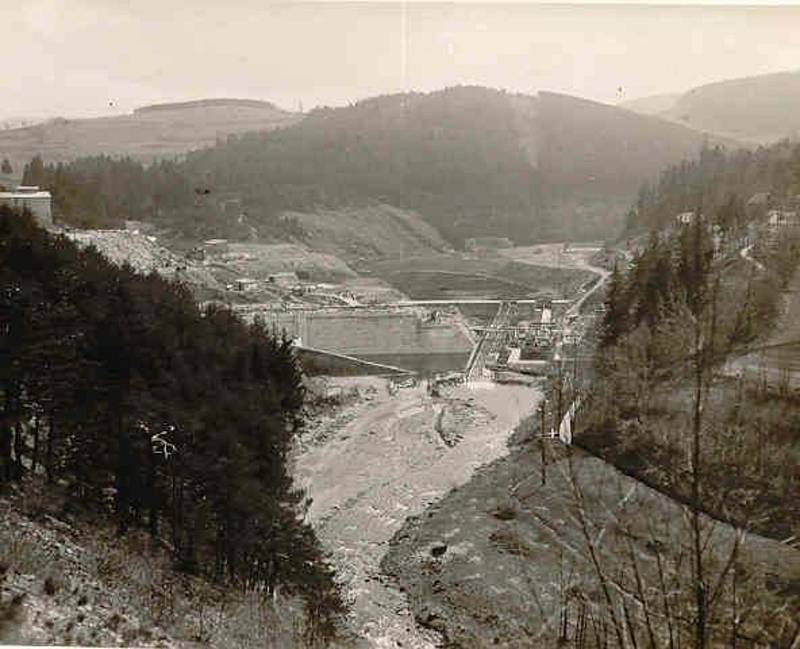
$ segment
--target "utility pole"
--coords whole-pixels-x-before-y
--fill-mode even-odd
[[[555,430],[557,434],[560,433],[560,429],[562,417],[563,405],[563,386],[562,363],[561,358],[559,358],[558,363],[557,397],[556,421]]]
[[[543,400],[540,405],[539,408],[541,423],[541,427],[539,439],[541,458],[541,484],[546,485],[546,442],[545,438],[546,432],[546,423],[545,419],[546,407],[546,400]]]

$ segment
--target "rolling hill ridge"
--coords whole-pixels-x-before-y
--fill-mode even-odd
[[[21,166],[37,154],[47,161],[56,162],[92,155],[123,155],[145,160],[174,155],[212,144],[221,137],[240,132],[276,128],[299,121],[301,115],[285,111],[268,102],[237,99],[212,99],[147,106],[136,109],[130,114],[110,117],[75,119],[56,118],[27,127],[0,131],[0,154]]]
[[[507,236],[519,241],[568,236],[608,236],[616,230],[640,183],[655,177],[666,165],[697,155],[704,143],[737,146],[735,141],[712,137],[677,124],[586,100],[553,93],[519,95],[481,87],[456,87],[430,93],[413,93],[376,97],[345,108],[314,110],[300,123],[271,133],[245,134],[187,156],[186,168],[193,177],[208,178],[215,187],[246,193],[249,203],[266,211],[309,211],[318,207],[374,200],[417,211],[452,242],[459,246],[465,238],[490,234]]]
[[[658,95],[625,102],[619,105],[631,111],[658,116],[695,129],[711,132],[751,143],[766,144],[800,133],[800,115],[796,110],[800,97],[800,71],[789,71],[720,81],[696,87],[682,94],[674,95]]]
[[[189,237],[212,236],[301,239],[324,224],[329,232],[337,227],[337,214],[380,204],[416,213],[456,247],[468,238],[487,235],[506,236],[520,243],[544,239],[608,237],[617,234],[640,183],[654,179],[665,166],[696,156],[704,144],[738,146],[735,141],[709,136],[684,126],[610,106],[555,93],[525,95],[472,86],[461,86],[428,93],[409,93],[375,97],[346,107],[316,109],[293,123],[283,114],[283,128],[234,134],[207,147],[190,151],[180,160],[137,168],[134,162],[101,158],[79,160],[59,168],[30,164],[25,182],[52,187],[65,220],[85,224],[100,216],[107,222],[129,219],[157,221]],[[232,107],[210,101],[184,107],[148,108],[142,116],[223,110],[229,115]],[[242,113],[262,108],[242,105],[235,108]]]

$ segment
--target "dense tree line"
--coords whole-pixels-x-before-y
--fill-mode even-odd
[[[55,209],[62,221],[74,226],[102,228],[123,226],[125,220],[157,220],[163,215],[193,204],[194,196],[188,179],[177,162],[162,161],[146,167],[139,162],[128,158],[117,159],[107,156],[81,158],[72,162],[46,165],[38,155],[24,167],[23,184],[45,187],[53,192]]]
[[[692,224],[676,229],[652,233],[647,243],[624,269],[615,266],[611,274],[606,294],[604,314],[598,330],[598,363],[600,368],[613,366],[619,358],[637,348],[643,355],[641,362],[649,369],[662,373],[664,377],[679,377],[687,359],[686,345],[695,322],[709,317],[709,310],[713,308],[715,318],[712,357],[709,362],[720,362],[730,355],[746,349],[748,344],[768,334],[781,308],[781,296],[797,269],[800,240],[788,231],[772,246],[762,235],[752,247],[750,261],[742,259],[736,254],[715,260],[712,226],[700,215]]]
[[[180,567],[247,586],[272,589],[281,583],[306,598],[314,633],[330,634],[343,607],[331,572],[310,527],[303,521],[303,495],[293,490],[285,461],[304,397],[302,379],[287,341],[275,339],[257,325],[247,326],[227,311],[211,308],[201,313],[184,287],[153,275],[145,277],[112,265],[93,250],[80,250],[64,237],[55,237],[38,228],[28,216],[0,206],[0,308],[2,333],[0,352],[0,484],[32,475],[67,488],[67,505],[113,516],[122,535],[132,526],[146,526],[153,538],[169,544]]]
[[[615,267],[611,275],[605,303],[605,312],[600,328],[600,349],[607,349],[621,342],[641,326],[655,333],[674,317],[699,318],[713,297],[720,306],[719,333],[717,343],[723,352],[745,344],[764,331],[777,312],[780,292],[786,285],[795,267],[796,243],[786,238],[775,250],[761,256],[764,262],[769,265],[769,272],[756,275],[751,267],[741,264],[730,268],[724,275],[724,290],[712,296],[711,273],[714,266],[714,245],[711,225],[700,214],[692,224],[671,232],[653,232],[646,246],[638,252],[625,270]]]
[[[627,228],[629,234],[663,227],[672,223],[677,214],[687,211],[694,211],[701,207],[708,220],[726,228],[735,228],[748,220],[747,202],[755,194],[768,191],[775,202],[800,192],[800,145],[787,139],[768,147],[760,147],[754,150],[740,149],[729,153],[720,147],[703,147],[698,157],[669,167],[661,173],[656,182],[643,184],[629,213]]]

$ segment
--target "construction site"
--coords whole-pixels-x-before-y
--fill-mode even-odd
[[[504,248],[490,257],[461,253],[470,273],[461,275],[459,295],[441,297],[430,283],[408,294],[391,282],[392,274],[359,273],[342,259],[293,244],[236,244],[214,239],[185,252],[166,248],[152,233],[134,230],[70,230],[63,233],[82,246],[95,248],[114,262],[184,283],[202,307],[224,308],[291,341],[307,380],[307,417],[292,454],[294,480],[309,498],[308,518],[332,560],[351,605],[348,625],[374,646],[434,647],[438,637],[417,624],[408,599],[381,566],[395,537],[405,524],[455,488],[467,484],[481,467],[507,455],[513,431],[542,404],[546,378],[572,358],[595,320],[606,270],[593,264],[598,249],[549,244],[530,248]],[[495,284],[503,287],[500,295],[485,294],[487,271],[506,273]],[[458,263],[454,252],[428,258],[431,266],[451,267]],[[563,422],[555,422],[550,435],[563,438]],[[475,293],[465,292],[475,276]],[[434,272],[420,275],[429,283]]]
[[[433,274],[460,264],[470,271],[461,273],[462,292],[456,297],[430,298],[438,293],[425,284],[413,290],[414,300],[392,283],[397,264],[387,264],[382,277],[361,269],[358,273],[344,259],[291,243],[251,244],[212,239],[181,253],[166,247],[141,224],[133,223],[125,230],[64,230],[64,234],[83,247],[91,246],[116,263],[127,264],[142,274],[153,272],[187,285],[202,307],[213,305],[232,310],[248,322],[259,322],[275,335],[293,340],[299,361],[310,375],[415,375],[436,380],[460,375],[462,381],[490,380],[511,381],[544,374],[561,350],[576,346],[596,314],[574,306],[595,289],[605,271],[587,263],[596,248],[569,248],[560,243],[531,248],[502,248],[494,256],[447,253],[432,255],[415,267],[440,269],[423,272]],[[487,277],[504,287],[499,296],[485,294]]]
[[[577,285],[573,299],[543,297],[513,300],[474,298],[455,300],[406,300],[376,310],[363,307],[275,312],[253,306],[245,309],[251,318],[262,317],[272,326],[295,332],[299,346],[324,344],[362,357],[381,358],[372,352],[386,347],[409,353],[392,356],[394,374],[387,365],[372,369],[377,376],[319,376],[309,380],[309,423],[298,441],[294,462],[295,480],[310,498],[308,517],[332,559],[351,604],[350,626],[372,646],[429,648],[441,645],[438,633],[419,624],[413,603],[385,567],[406,527],[447,494],[470,482],[480,469],[507,455],[514,431],[543,404],[547,374],[570,358],[598,314],[599,289],[608,271],[592,267],[592,277]],[[560,245],[539,247],[532,251],[515,250],[520,257],[532,256],[540,263],[588,268],[594,249],[572,253]],[[569,431],[569,407],[562,422],[556,422],[550,436],[563,438]],[[421,346],[430,351],[428,365],[410,370]],[[453,553],[459,550],[446,537],[436,546]],[[424,560],[428,551],[417,548]]]

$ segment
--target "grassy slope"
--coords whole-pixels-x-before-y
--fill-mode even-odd
[[[453,491],[418,518],[410,519],[394,539],[381,567],[395,578],[406,592],[418,622],[443,634],[450,647],[477,648],[495,645],[508,648],[562,646],[555,641],[559,623],[560,584],[564,580],[579,592],[591,583],[593,571],[577,519],[563,451],[556,447],[548,448],[547,484],[540,485],[539,446],[529,441],[517,446],[511,454],[480,470],[468,484]],[[684,512],[679,504],[619,473],[613,466],[576,450],[573,459],[576,474],[584,492],[586,512],[596,531],[605,528],[599,554],[600,563],[611,575],[624,566],[627,538],[616,525],[617,515],[634,520],[634,538],[642,571],[652,570],[652,534],[667,546],[676,547],[679,537],[686,537]],[[776,542],[754,536],[749,537],[741,557],[742,564],[784,583],[800,584],[800,553]],[[717,526],[713,548],[722,553],[732,539],[730,527]],[[537,426],[529,421],[519,431]]]
[[[0,504],[0,644],[58,644],[190,647],[208,645],[227,646],[302,647],[303,605],[281,597],[265,601],[257,595],[215,585],[172,570],[166,551],[152,545],[143,533],[134,533],[119,539],[107,525],[78,513],[66,514],[51,491],[30,484],[23,495],[7,491]]]
[[[278,128],[296,122],[301,116],[280,109],[269,103],[230,100],[220,103],[202,101],[168,105],[161,109],[150,107],[138,110],[131,114],[111,117],[84,119],[56,119],[25,128],[0,131],[0,156],[9,158],[15,169],[22,166],[38,153],[47,161],[60,161],[88,155],[129,155],[143,160],[161,156],[169,156],[213,144],[217,138],[240,132]]]
[[[728,80],[698,87],[686,92],[664,116],[694,128],[720,133],[745,140],[766,143],[797,133],[800,129],[800,115],[796,109],[800,94],[800,71],[795,71]]]
[[[379,257],[406,257],[416,254],[447,250],[449,246],[436,229],[414,212],[380,204],[334,210],[319,210],[315,212],[287,212],[284,217],[295,219],[303,232],[300,239],[315,250],[334,255],[347,260],[369,259]]]

